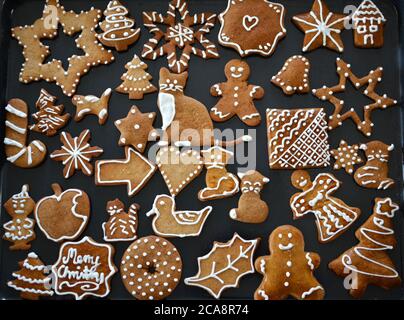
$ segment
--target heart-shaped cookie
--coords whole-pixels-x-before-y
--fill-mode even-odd
[[[243,27],[244,27],[246,31],[250,31],[259,23],[259,19],[257,16],[253,16],[245,15],[243,18],[243,23],[242,21]]]
[[[156,157],[156,163],[161,173],[172,196],[176,196],[192,181],[202,172],[203,166],[203,162],[199,152],[191,149],[182,152],[176,147],[171,146],[169,147],[165,147],[160,149]]]

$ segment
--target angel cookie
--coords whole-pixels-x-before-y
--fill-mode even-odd
[[[322,300],[324,296],[324,289],[313,275],[314,270],[318,268],[320,264],[320,257],[317,253],[307,252],[304,251],[304,241],[303,234],[295,227],[289,225],[285,225],[279,227],[272,232],[269,238],[269,247],[271,255],[260,257],[255,260],[255,269],[264,276],[263,280],[255,292],[254,297],[255,300],[282,300],[290,296],[300,300]]]
[[[210,110],[210,115],[213,120],[219,122],[223,122],[237,115],[241,121],[250,126],[258,126],[261,121],[261,117],[253,102],[254,99],[261,99],[264,95],[264,90],[262,87],[254,85],[250,85],[247,81],[250,74],[250,66],[245,62],[240,60],[234,59],[226,64],[225,68],[226,82],[216,84],[211,87],[211,95],[221,97],[218,103]]]

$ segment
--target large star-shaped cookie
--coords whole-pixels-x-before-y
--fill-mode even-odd
[[[149,140],[149,135],[155,135],[153,124],[156,116],[155,112],[148,113],[144,113],[140,112],[136,106],[133,106],[128,113],[126,118],[120,119],[115,121],[115,125],[121,134],[119,141],[119,146],[133,146],[137,150],[142,153],[144,152],[146,145]]]
[[[23,48],[23,53],[25,60],[19,78],[20,82],[27,83],[34,81],[44,80],[48,82],[54,82],[63,89],[64,94],[72,96],[75,92],[81,76],[87,73],[91,67],[112,62],[114,57],[110,50],[106,50],[97,40],[96,36],[95,29],[101,16],[101,11],[93,8],[88,11],[84,11],[80,13],[76,13],[72,11],[66,12],[64,7],[59,4],[59,0],[47,0],[42,17],[35,21],[33,25],[28,25],[16,27],[12,29],[12,36],[17,39],[19,43]],[[56,37],[59,24],[63,27],[63,31],[69,36],[73,36],[78,33],[81,33],[75,41],[78,48],[85,52],[82,56],[74,55],[68,58],[69,66],[67,70],[64,69],[61,61],[54,59],[44,64],[44,62],[50,54],[49,47],[44,45],[41,41],[43,39],[52,39]]]

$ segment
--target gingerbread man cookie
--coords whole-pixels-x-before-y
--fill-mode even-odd
[[[260,257],[255,260],[255,268],[257,272],[261,273],[264,277],[260,285],[255,292],[254,297],[255,300],[282,300],[290,296],[300,300],[322,300],[324,297],[324,289],[313,275],[314,270],[318,268],[320,264],[320,256],[316,253],[304,251],[304,237],[300,230],[290,225],[285,225],[277,228],[272,232],[269,238],[269,247],[271,255]]]
[[[234,59],[226,64],[225,68],[226,82],[216,84],[211,87],[211,94],[217,97],[221,97],[218,103],[211,109],[210,114],[211,117],[214,121],[221,122],[227,121],[235,115],[237,115],[241,121],[250,126],[258,126],[261,121],[261,117],[253,102],[254,99],[261,99],[264,95],[264,89],[259,86],[249,84],[247,81],[250,74],[250,66],[245,62],[240,60]]]
[[[107,88],[100,98],[93,95],[81,96],[83,95],[76,95],[72,98],[72,102],[75,107],[76,105],[76,114],[74,120],[78,122],[82,120],[85,116],[90,114],[98,117],[99,124],[102,125],[107,121],[108,115],[108,107],[110,98],[112,91],[110,88]]]

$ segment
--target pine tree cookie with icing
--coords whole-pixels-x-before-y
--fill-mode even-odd
[[[318,174],[313,182],[308,172],[303,170],[296,170],[291,177],[291,182],[293,186],[302,191],[293,195],[290,200],[290,204],[294,219],[299,219],[310,213],[315,215],[318,232],[318,240],[322,243],[326,243],[334,240],[347,230],[359,217],[362,211],[358,208],[350,207],[341,200],[332,196],[340,187],[341,183],[333,175],[326,173]]]
[[[219,299],[223,291],[228,288],[238,288],[240,279],[246,275],[254,272],[253,257],[260,239],[246,240],[235,233],[229,241],[225,243],[215,241],[211,250],[208,254],[198,258],[198,273],[194,276],[185,279],[184,283],[190,286],[195,286],[203,288],[211,294],[214,298]]]
[[[28,127],[28,106],[23,100],[17,99],[11,99],[5,108],[6,113],[5,120],[5,137],[3,142],[5,151],[6,159],[17,167],[26,168],[32,168],[38,166],[45,160],[47,149],[44,143],[38,140],[34,140],[27,145]]]
[[[354,122],[358,130],[368,137],[371,136],[374,124],[372,121],[372,112],[379,109],[383,110],[389,107],[396,105],[397,101],[388,97],[387,94],[379,95],[375,90],[378,84],[382,81],[383,71],[382,67],[370,71],[369,74],[360,79],[351,71],[351,65],[347,63],[339,58],[337,58],[337,71],[339,78],[339,83],[332,87],[324,86],[319,89],[313,89],[313,94],[318,98],[324,101],[328,101],[334,105],[334,112],[329,118],[328,124],[330,131],[342,125],[345,120],[350,119]],[[342,113],[345,103],[345,101],[336,97],[335,94],[345,92],[348,79],[351,82],[356,90],[365,87],[363,93],[367,98],[371,99],[374,103],[364,106],[363,121],[356,111],[353,107],[344,113]]]
[[[101,16],[101,11],[93,8],[88,11],[84,11],[77,13],[71,11],[67,11],[59,4],[59,0],[46,0],[46,2],[42,17],[35,21],[33,25],[27,25],[12,28],[11,35],[16,39],[23,48],[23,53],[25,60],[21,71],[19,80],[23,83],[44,80],[48,82],[55,82],[62,90],[65,95],[71,96],[75,93],[81,77],[88,72],[93,67],[103,64],[109,64],[115,59],[110,51],[105,49],[97,40],[97,36],[95,29]],[[51,53],[48,47],[44,45],[41,41],[54,39],[58,34],[58,27],[60,23],[65,34],[72,37],[79,33],[79,35],[76,41],[77,48],[83,51],[85,55],[73,55],[68,59],[69,65],[67,70],[64,69],[61,61],[54,59],[45,63],[46,59]]]
[[[90,296],[101,298],[106,297],[110,293],[111,287],[110,283],[113,275],[118,271],[114,264],[113,259],[115,251],[113,246],[109,244],[99,243],[89,237],[85,237],[77,242],[66,242],[61,245],[58,259],[52,267],[54,278],[54,289],[56,294],[61,295],[73,295],[77,301]]]
[[[143,12],[143,20],[144,24],[154,36],[143,46],[142,57],[148,59],[155,60],[159,57],[166,55],[170,70],[177,73],[181,73],[187,70],[191,54],[201,57],[204,59],[220,58],[216,47],[206,36],[214,26],[216,19],[216,14],[206,12],[190,15],[188,8],[188,0],[171,0],[169,6],[166,17],[156,11],[148,12]],[[165,29],[160,26],[165,24]]]
[[[301,31],[305,33],[303,48],[303,52],[311,51],[321,47],[325,47],[338,52],[344,52],[344,46],[340,34],[345,28],[345,24],[348,19],[348,16],[341,14],[337,14],[330,12],[327,6],[323,0],[314,0],[312,8],[310,12],[294,16],[292,20]]]
[[[293,109],[289,110],[281,109],[267,109],[267,129],[268,141],[269,165],[271,169],[293,169],[316,168],[327,167],[330,163],[329,147],[326,117],[324,110],[320,108],[309,108],[307,109]]]
[[[81,95],[77,95],[73,96],[72,100],[72,104],[76,107],[76,114],[74,120],[77,122],[81,121],[85,116],[90,115],[94,115],[98,117],[98,122],[100,125],[104,125],[108,118],[108,112],[109,102],[112,92],[113,91],[109,88],[104,91],[101,97],[93,96],[95,95],[87,95],[85,96]]]
[[[87,129],[82,132],[78,137],[72,137],[68,132],[62,132],[60,136],[60,140],[63,144],[60,150],[55,150],[50,156],[50,158],[56,161],[62,162],[64,166],[63,173],[64,178],[67,179],[71,177],[76,171],[82,171],[85,175],[90,176],[93,174],[93,167],[90,162],[92,158],[99,157],[103,153],[103,149],[99,147],[92,147],[88,142],[91,137],[90,131]]]
[[[143,99],[144,95],[147,94],[152,93],[157,91],[157,89],[150,81],[152,80],[152,76],[146,71],[148,67],[136,54],[132,60],[125,65],[127,71],[121,76],[122,84],[118,86],[115,90],[120,93],[129,95],[129,99],[133,99],[138,100]]]
[[[34,228],[35,224],[35,220],[27,217],[34,211],[35,203],[28,193],[29,189],[29,185],[23,185],[20,193],[14,195],[4,203],[3,207],[4,207],[7,213],[12,219],[3,225],[4,231],[3,239],[12,243],[9,250],[29,250],[31,246],[30,242],[36,239]]]
[[[128,18],[129,10],[117,0],[113,0],[108,3],[106,10],[104,12],[105,20],[99,24],[103,32],[104,33],[98,34],[98,40],[104,45],[108,47],[114,47],[118,51],[126,51],[128,47],[137,41],[140,35],[140,28],[136,29],[132,29],[135,24],[135,19]]]
[[[227,9],[218,16],[221,23],[221,28],[219,32],[218,39],[221,45],[235,49],[242,57],[250,55],[257,54],[264,56],[269,56],[273,54],[278,44],[286,35],[286,30],[284,25],[285,13],[286,10],[282,4],[277,3],[265,0],[228,0]]]
[[[167,298],[176,288],[181,278],[182,270],[182,262],[181,257],[176,247],[170,242],[163,238],[155,236],[147,236],[137,240],[130,245],[122,256],[120,272],[123,283],[129,293],[138,300],[161,300]]]
[[[217,122],[223,122],[228,120],[235,115],[248,126],[258,126],[261,122],[261,117],[253,102],[254,99],[261,99],[264,95],[264,89],[260,86],[249,84],[247,81],[250,74],[250,66],[245,62],[237,59],[233,59],[226,64],[225,69],[225,73],[227,81],[222,83],[218,83],[212,86],[210,91],[212,96],[221,97],[217,104],[211,109],[210,114],[211,118]]]
[[[341,140],[338,148],[330,151],[331,155],[333,156],[335,160],[334,169],[339,169],[343,168],[348,174],[352,175],[354,171],[354,165],[358,164],[363,163],[363,160],[358,153],[360,146],[357,144],[352,145],[348,145],[346,141]]]
[[[309,74],[310,70],[310,63],[308,59],[300,55],[296,55],[289,58],[284,64],[281,70],[277,74],[273,76],[271,82],[283,90],[284,94],[288,95],[292,95],[296,93],[301,94],[310,92]]]
[[[41,297],[48,297],[53,295],[50,273],[50,268],[48,269],[33,251],[27,255],[25,260],[19,262],[20,270],[13,272],[12,275],[14,279],[8,282],[7,285],[19,292],[21,298],[29,300],[37,300]]]
[[[322,300],[325,294],[324,289],[315,277],[313,273],[320,266],[320,256],[316,253],[304,251],[305,247],[304,238],[302,232],[296,228],[290,225],[286,225],[276,228],[271,234],[268,242],[270,255],[260,257],[255,260],[255,270],[264,276],[260,285],[255,292],[254,297],[255,300],[282,300],[291,296],[300,300]]]
[[[388,290],[401,285],[401,279],[397,270],[392,260],[387,253],[387,250],[393,250],[397,243],[396,239],[394,235],[393,220],[395,213],[399,210],[399,206],[393,202],[391,198],[376,198],[373,213],[363,225],[356,231],[355,235],[359,243],[345,252],[329,264],[329,268],[339,276],[344,278],[351,277],[353,286],[349,288],[349,292],[353,297],[358,298],[362,297],[366,291],[369,285],[374,285],[382,288]]]

